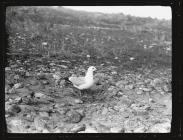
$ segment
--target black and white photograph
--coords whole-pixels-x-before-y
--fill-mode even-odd
[[[9,6],[6,8],[5,23],[7,37],[5,77],[5,117],[7,133],[114,133],[171,133],[172,111],[172,10],[170,6]]]

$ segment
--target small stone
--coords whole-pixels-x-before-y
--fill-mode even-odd
[[[120,133],[124,132],[124,129],[119,127],[113,127],[109,130],[113,133]]]
[[[49,113],[47,112],[39,112],[39,115],[42,117],[49,117]]]
[[[43,129],[42,132],[43,133],[50,133],[47,129]]]
[[[12,87],[15,89],[22,88],[23,86],[23,84],[21,83],[17,83]]]
[[[86,133],[98,133],[97,130],[96,130],[93,128],[88,128],[83,132]]]
[[[74,102],[77,104],[82,104],[84,102],[82,100],[78,99],[74,99]]]
[[[125,89],[130,90],[134,88],[135,87],[131,84],[129,85],[125,85]]]
[[[81,121],[82,117],[80,113],[76,111],[73,110],[71,111],[66,112],[66,117],[64,121],[70,123],[77,123]]]
[[[90,62],[89,61],[85,61],[82,63],[86,64]]]
[[[55,63],[51,63],[48,65],[53,66],[55,65]]]
[[[64,81],[66,80],[61,80],[59,84],[60,86],[64,86],[66,82]]]
[[[136,93],[137,94],[139,95],[143,93],[143,91],[141,90],[137,90]]]
[[[81,124],[79,125],[72,126],[74,127],[69,131],[72,133],[76,133],[80,131],[84,131],[86,127],[86,125],[84,124]]]
[[[118,73],[116,71],[112,71],[111,73],[112,75],[116,75]]]
[[[146,130],[144,126],[137,128],[132,132],[137,133],[144,133]]]
[[[64,65],[57,65],[60,66],[62,68],[67,69],[68,67]]]
[[[45,80],[44,80],[41,82],[45,85],[48,85],[49,83],[49,81]]]
[[[11,71],[11,68],[9,67],[5,67],[5,71]]]
[[[148,92],[152,90],[149,88],[142,88],[142,90]]]
[[[124,95],[124,93],[122,92],[118,92],[118,95]]]
[[[168,86],[169,85],[165,85],[164,84],[163,89],[165,92],[169,92],[170,90]]]
[[[16,64],[10,66],[11,68],[15,68],[19,66]]]
[[[37,92],[33,95],[37,98],[40,98],[46,96],[44,94],[40,92]]]
[[[102,112],[102,115],[106,115],[108,111],[107,107],[106,109],[105,107]]]
[[[14,78],[14,80],[19,80],[20,78],[20,76],[19,75],[15,75]]]
[[[22,120],[18,119],[13,119],[15,120],[11,120],[10,123],[10,124],[14,126],[18,126],[22,125]]]
[[[37,74],[37,78],[41,80],[47,79],[47,77],[45,73],[41,72]]]
[[[12,105],[8,110],[9,113],[14,114],[21,112],[21,108],[17,105]]]
[[[14,99],[17,103],[21,103],[22,102],[22,98],[20,97],[18,97]]]
[[[151,98],[149,98],[149,102],[154,103],[156,102]]]
[[[30,72],[26,72],[25,75],[26,77],[30,77],[31,76]]]

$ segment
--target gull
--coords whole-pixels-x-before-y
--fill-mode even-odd
[[[93,86],[95,82],[94,83],[93,72],[97,69],[93,66],[90,66],[87,71],[85,76],[83,77],[79,77],[73,76],[69,77],[69,81],[71,81],[74,87],[75,87],[80,90],[88,89],[92,87]]]

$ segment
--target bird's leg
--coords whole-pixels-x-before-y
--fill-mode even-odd
[[[81,99],[82,95],[83,90],[80,90],[80,97]]]

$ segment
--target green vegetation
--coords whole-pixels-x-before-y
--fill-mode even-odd
[[[41,56],[45,55],[64,58],[85,58],[87,54],[91,55],[91,58],[96,59],[113,59],[117,57],[122,60],[119,62],[126,62],[129,57],[135,57],[138,63],[144,63],[148,64],[152,62],[157,62],[161,64],[171,64],[171,21],[148,18],[143,18],[120,14],[114,14],[92,13],[75,11],[61,7],[55,9],[48,7],[27,7],[8,7],[7,9],[6,28],[9,35],[9,50],[10,54],[27,55]]]

